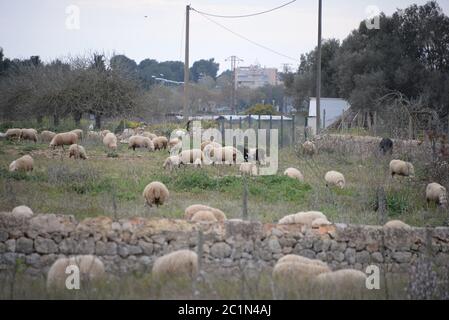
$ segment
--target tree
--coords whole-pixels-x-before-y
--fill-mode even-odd
[[[245,114],[258,115],[273,115],[277,114],[277,113],[274,108],[273,105],[265,104],[257,104],[253,106],[245,111]]]
[[[192,67],[190,69],[190,74],[193,81],[198,82],[199,79],[204,76],[209,76],[213,78],[214,79],[216,79],[218,70],[219,70],[219,64],[214,61],[214,58],[210,58],[212,59],[206,60],[202,59],[193,63]]]

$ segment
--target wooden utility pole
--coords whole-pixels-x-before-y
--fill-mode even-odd
[[[316,116],[317,126],[316,130],[318,135],[320,133],[321,119],[320,113],[321,97],[321,55],[322,33],[322,0],[318,0],[319,1],[318,18],[318,36],[317,59],[317,72],[316,95]]]
[[[185,50],[184,73],[184,102],[183,111],[184,119],[187,120],[190,114],[189,105],[189,93],[188,89],[189,83],[189,25],[190,9],[190,5],[186,5],[186,23],[185,46]]]

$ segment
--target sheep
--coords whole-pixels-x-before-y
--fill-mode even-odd
[[[316,288],[320,291],[320,295],[323,294],[337,294],[340,298],[343,294],[345,296],[347,295],[360,297],[362,293],[366,288],[366,281],[367,277],[365,273],[361,271],[352,269],[342,269],[337,271],[329,272],[325,272],[317,275],[314,280]]]
[[[241,164],[239,170],[242,174],[242,175],[257,176],[258,174],[258,169],[256,164],[252,163],[245,162]]]
[[[103,139],[103,144],[109,149],[116,150],[117,148],[117,137],[112,133],[110,132],[106,134]]]
[[[20,218],[31,218],[33,215],[33,211],[27,206],[23,205],[15,207],[12,211],[12,215],[15,217]]]
[[[213,142],[208,142],[208,144],[204,146],[205,147],[200,149],[203,151],[204,158],[205,163],[208,165],[212,163],[212,158],[211,153],[213,149],[222,147],[219,143]]]
[[[434,202],[444,208],[447,207],[448,200],[447,197],[447,193],[446,188],[441,185],[437,183],[431,183],[427,185],[426,190],[426,196],[427,206],[428,204],[429,206],[430,202]]]
[[[90,139],[98,139],[103,138],[103,136],[101,132],[89,131],[87,133],[87,137]]]
[[[158,136],[150,132],[146,131],[145,130],[142,134],[142,136],[149,138],[152,140]]]
[[[198,269],[198,257],[196,253],[190,250],[178,250],[157,258],[153,266],[152,271],[152,278],[160,280],[167,280],[176,278],[181,277],[186,277],[191,280],[197,275]]]
[[[56,134],[57,133],[55,133],[51,131],[45,130],[40,133],[40,137],[41,141],[46,142],[50,142]]]
[[[220,163],[228,164],[232,165],[232,163],[235,163],[237,158],[237,149],[231,146],[226,146],[224,147],[214,148],[210,151],[210,155],[212,163],[215,164],[222,164]]]
[[[80,142],[83,138],[83,130],[79,129],[75,129],[71,131],[69,131],[75,133],[78,137],[78,138]]]
[[[311,156],[312,156],[317,153],[317,149],[315,145],[312,141],[307,140],[302,144],[302,148],[303,154],[305,154]]]
[[[208,210],[200,210],[195,213],[190,220],[194,222],[217,222],[218,220],[212,212]]]
[[[316,265],[324,267],[328,267],[326,263],[320,260],[315,259],[311,259],[303,256],[293,254],[289,254],[282,257],[278,260],[276,264],[287,263],[299,263]]]
[[[143,192],[143,196],[145,200],[146,205],[150,206],[151,208],[154,204],[158,207],[168,201],[169,197],[169,192],[167,188],[163,183],[157,181],[153,181],[155,182],[152,182],[146,186]]]
[[[293,168],[288,168],[284,171],[284,175],[294,179],[297,179],[302,182],[304,181],[304,177],[302,173],[297,169]]]
[[[108,133],[111,133],[111,131],[106,129],[107,130],[104,130],[100,131],[100,135],[104,138]]]
[[[180,160],[179,156],[175,155],[177,156],[173,156],[167,157],[165,161],[164,160],[163,168],[167,170],[167,169],[171,171],[175,168],[180,166]]]
[[[394,175],[414,177],[415,175],[414,167],[412,163],[403,161],[401,160],[391,160],[390,165],[389,163],[390,173],[393,178],[395,176]]]
[[[323,219],[327,220],[326,216],[321,212],[315,211],[310,211],[306,212],[298,212],[298,213],[285,216],[279,220],[278,224],[301,224],[309,226],[312,226],[312,223],[317,219]]]
[[[335,171],[328,171],[325,175],[324,180],[325,178],[326,183],[326,187],[331,186],[336,186],[342,189],[345,187],[345,178],[343,174],[339,172]]]
[[[393,152],[393,141],[389,138],[384,138],[380,141],[379,146],[379,150],[383,153],[381,154],[385,155],[390,152],[390,156]]]
[[[66,281],[71,272],[66,273],[68,266],[77,266],[79,269],[80,281],[89,285],[104,278],[105,274],[105,268],[103,262],[95,256],[91,255],[79,255],[68,258],[60,258],[56,260],[50,268],[47,274],[47,288],[52,289],[57,289],[61,290],[66,288]]]
[[[272,277],[279,283],[281,287],[297,287],[299,286],[304,287],[311,286],[315,277],[321,274],[331,272],[330,268],[326,265],[321,265],[317,263],[313,263],[292,261],[285,261],[287,262],[277,263],[274,267],[272,273]]]
[[[69,147],[69,158],[74,157],[74,159],[82,159],[87,160],[88,158],[84,147],[80,145],[76,144],[74,144]]]
[[[150,152],[155,150],[155,147],[151,139],[147,137],[135,135],[130,137],[128,143],[128,149],[133,149],[134,152],[136,148],[147,148]]]
[[[202,163],[201,159],[197,158],[193,163],[194,168],[202,168]]]
[[[203,159],[203,154],[201,150],[199,149],[192,149],[190,150],[183,150],[179,155],[181,165],[182,164],[195,163],[195,162],[198,158],[201,162]]]
[[[317,218],[312,221],[311,226],[313,228],[318,228],[322,226],[326,226],[331,225],[331,221],[330,223],[327,219],[321,218]]]
[[[66,132],[64,133],[60,133],[55,135],[51,141],[50,143],[50,147],[54,149],[55,147],[60,146],[64,149],[64,145],[68,145],[77,144],[78,140],[78,136],[75,133],[71,132]]]
[[[265,164],[265,150],[260,148],[249,148],[251,149],[244,148],[243,155],[244,161],[247,162],[256,162],[263,165]]]
[[[36,143],[38,139],[37,131],[34,129],[22,129],[20,138],[23,140],[30,140],[35,142]]]
[[[226,219],[226,215],[220,210],[206,205],[198,204],[188,206],[185,210],[184,218],[188,220],[192,220],[191,219],[196,212],[201,211],[211,211],[214,215],[217,220],[221,222],[225,221]]]
[[[20,140],[22,133],[22,129],[14,128],[10,128],[12,129],[8,129],[5,134],[7,139],[11,140],[15,138],[19,140]]]
[[[181,140],[177,138],[176,138],[169,140],[168,145],[168,146],[170,149],[180,144],[181,142]]]
[[[159,150],[166,149],[168,145],[168,139],[164,136],[159,136],[155,138],[151,141],[154,143],[155,150]]]
[[[34,162],[33,158],[29,155],[25,155],[21,157],[12,162],[9,167],[9,171],[12,172],[19,171],[23,171],[27,172],[29,171],[33,171],[34,167]]]
[[[391,220],[384,224],[386,225],[382,226],[387,229],[409,229],[411,228],[410,225],[407,224],[399,220]]]

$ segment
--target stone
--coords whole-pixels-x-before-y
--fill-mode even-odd
[[[345,252],[345,258],[348,263],[349,264],[353,265],[356,261],[356,250],[353,248],[347,248]]]
[[[141,239],[138,243],[138,244],[142,249],[144,254],[147,255],[152,255],[154,248],[152,243],[146,242],[142,240]]]
[[[375,263],[383,263],[384,261],[384,259],[381,253],[379,252],[375,252],[371,254],[372,260]]]
[[[75,240],[71,239],[63,239],[59,244],[59,251],[64,254],[69,255],[75,254],[77,249],[77,243]]]
[[[40,268],[40,255],[36,253],[32,253],[34,254],[27,255],[25,261],[27,265],[37,268]]]
[[[70,215],[41,214],[29,219],[30,229],[33,229],[41,234],[59,232],[63,234],[67,234],[74,231],[76,227],[76,221],[74,217]]]
[[[340,262],[344,261],[345,258],[345,254],[343,252],[337,251],[332,251],[328,253],[331,253],[333,260],[336,260],[334,261]]]
[[[314,251],[309,249],[304,249],[300,251],[299,254],[300,255],[311,259],[315,259],[316,255]]]
[[[392,255],[393,259],[400,263],[405,263],[410,262],[412,254],[409,252],[394,252]]]
[[[117,254],[117,244],[114,242],[108,242],[98,241],[97,243],[96,241],[95,251],[96,255],[101,256],[105,256],[107,255],[112,256]]]
[[[361,251],[356,253],[356,262],[363,264],[369,263],[370,261],[370,255],[368,251]]]
[[[274,254],[283,252],[282,251],[282,247],[280,245],[277,237],[273,236],[268,241],[268,246],[269,250]]]
[[[221,242],[217,242],[212,245],[210,251],[212,256],[216,258],[225,258],[230,256],[231,252],[231,248],[227,243]]]
[[[6,249],[7,252],[15,252],[16,250],[16,240],[12,239],[8,239],[10,240],[5,241]]]
[[[6,246],[6,244],[0,242],[0,253],[5,253],[7,249]]]
[[[77,247],[77,253],[80,254],[94,254],[95,252],[95,241],[92,237],[85,239],[79,241]]]
[[[16,251],[20,253],[24,253],[28,254],[33,252],[33,240],[26,238],[22,237],[16,240]]]
[[[34,242],[35,248],[38,253],[47,254],[54,253],[58,252],[58,247],[54,241],[50,239],[39,237],[37,237]]]
[[[337,251],[344,252],[347,246],[345,242],[341,242],[333,241],[332,240],[330,250],[333,251]]]
[[[8,235],[9,236],[7,231],[3,230],[0,230],[0,242],[4,242],[8,239]]]

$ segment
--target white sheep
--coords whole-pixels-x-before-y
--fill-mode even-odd
[[[145,200],[146,206],[147,204],[150,208],[154,205],[158,206],[162,205],[169,200],[169,192],[167,188],[163,183],[157,181],[153,181],[155,182],[152,182],[146,186],[143,192],[143,196]]]
[[[306,212],[299,212],[295,214],[288,215],[279,220],[278,224],[301,224],[309,226],[312,226],[313,221],[317,219],[323,219],[327,220],[326,216],[321,212],[315,211],[310,211]]]
[[[57,133],[55,133],[51,131],[45,130],[40,133],[40,137],[41,141],[46,142],[50,142],[56,134]]]
[[[142,134],[142,136],[150,138],[152,140],[157,137],[157,135],[153,133],[146,131],[145,130]]]
[[[387,229],[409,229],[411,228],[410,225],[407,224],[399,220],[391,220],[384,224],[386,225],[382,226]]]
[[[103,143],[108,149],[115,150],[117,149],[117,137],[112,133],[110,132],[106,134],[103,139]]]
[[[142,136],[136,135],[130,137],[128,143],[128,149],[133,149],[134,152],[136,148],[145,148],[149,150],[149,151],[153,151],[156,149],[155,148],[154,144],[150,138]]]
[[[38,135],[36,130],[34,129],[22,129],[21,135],[21,139],[24,140],[30,140],[35,142],[36,144],[38,137]]]
[[[394,177],[394,175],[405,176],[414,177],[415,175],[414,167],[412,163],[403,161],[401,160],[391,160],[391,161],[389,165],[390,171],[391,176]]]
[[[168,139],[164,136],[159,136],[153,139],[152,140],[152,141],[154,145],[155,150],[159,150],[166,149],[168,145]]]
[[[22,129],[16,128],[10,128],[12,129],[8,129],[5,134],[7,140],[8,139],[12,139],[16,138],[16,139],[20,140],[22,133]]]
[[[9,171],[12,172],[19,171],[23,171],[27,172],[29,171],[33,171],[34,167],[34,162],[33,158],[29,155],[25,155],[21,157],[12,162],[9,166]]]
[[[31,218],[33,215],[33,211],[27,206],[23,205],[15,207],[12,211],[12,215],[15,217],[20,218]]]
[[[222,222],[222,221],[226,220],[226,216],[223,211],[220,210],[206,205],[199,204],[195,204],[186,208],[185,211],[184,218],[188,220],[192,220],[191,219],[196,212],[201,211],[211,211],[214,215],[218,221]]]
[[[100,131],[100,135],[103,137],[104,137],[109,133],[111,133],[111,131],[106,129],[107,130],[104,130]]]
[[[328,267],[326,263],[320,260],[315,259],[311,259],[303,256],[293,254],[289,254],[282,257],[278,260],[276,264],[287,263],[295,262],[298,263],[309,264],[316,265],[324,267]]]
[[[326,184],[326,186],[336,186],[342,189],[345,187],[345,178],[343,174],[339,172],[335,171],[328,171],[325,175],[324,180],[325,178]]]
[[[326,265],[321,265],[317,263],[306,263],[294,261],[286,261],[284,262],[278,263],[273,267],[272,275],[275,281],[282,287],[302,287],[311,286],[315,277],[323,273],[328,273],[332,270]]]
[[[80,145],[76,144],[74,144],[69,147],[69,158],[74,157],[74,159],[84,159],[84,160],[88,159],[87,154],[84,147]]]
[[[437,183],[431,183],[427,185],[426,190],[426,201],[429,206],[430,202],[434,202],[442,207],[447,207],[448,200],[447,197],[447,192],[445,187]]]
[[[193,164],[198,158],[201,162],[203,159],[203,154],[201,150],[199,149],[192,149],[188,150],[183,150],[179,155],[180,159],[180,163],[185,165],[186,164]]]
[[[60,133],[55,135],[51,141],[50,143],[50,147],[54,149],[55,147],[60,146],[64,149],[64,145],[68,145],[77,144],[78,142],[78,135],[72,132],[66,132],[64,133]]]
[[[165,161],[164,160],[163,168],[167,170],[171,171],[174,169],[179,167],[181,163],[180,157],[177,155],[175,156],[171,156],[167,157]]]
[[[284,175],[294,179],[296,179],[302,182],[304,181],[304,177],[302,173],[297,169],[293,168],[288,168],[284,171]]]
[[[322,218],[317,218],[312,221],[311,226],[313,228],[318,228],[322,226],[327,226],[333,224],[326,219]]]
[[[224,146],[226,147],[213,148],[210,152],[210,157],[212,164],[227,164],[231,165],[236,162],[238,152],[236,148],[231,146]]]
[[[75,129],[69,132],[75,133],[78,137],[78,139],[80,142],[83,138],[83,130],[79,129]]]
[[[240,165],[239,170],[242,175],[257,176],[258,174],[258,169],[256,164],[254,163],[248,162],[244,162]]]
[[[313,142],[308,140],[303,143],[302,146],[303,153],[307,155],[312,156],[317,153],[317,149],[314,143]]]
[[[194,222],[216,222],[218,221],[214,214],[210,211],[208,210],[200,210],[195,213],[190,220]]]
[[[189,279],[193,279],[197,275],[198,269],[198,258],[196,253],[190,250],[178,250],[157,258],[153,266],[152,271],[152,278],[160,280],[167,280],[180,277],[186,277]]]
[[[366,274],[361,271],[352,269],[342,269],[337,271],[322,273],[315,277],[315,284],[321,295],[331,294],[335,295],[339,297],[348,295],[349,296],[353,296],[360,297],[360,296],[366,288],[366,281],[367,277]]]
[[[202,168],[202,163],[201,159],[196,159],[193,163],[194,168]]]
[[[50,268],[47,275],[47,288],[57,289],[61,290],[66,289],[66,282],[67,278],[73,271],[67,268],[70,266],[74,266],[78,267],[80,278],[81,285],[90,285],[104,278],[105,274],[105,270],[103,262],[93,255],[80,255],[68,258],[60,258],[56,260]]]

